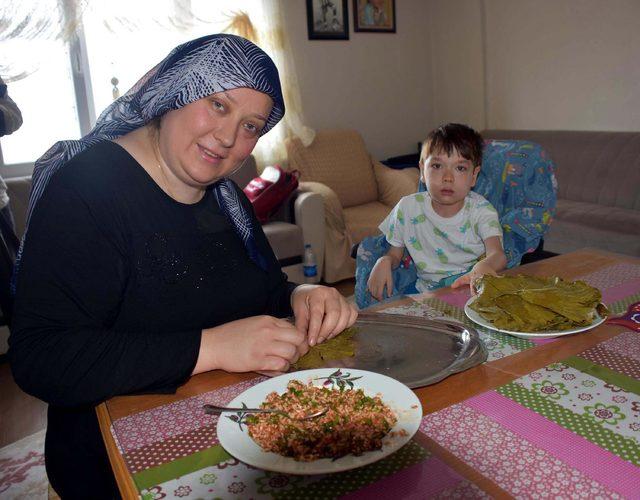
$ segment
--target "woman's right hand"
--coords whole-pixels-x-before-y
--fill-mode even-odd
[[[294,325],[282,319],[264,315],[246,318],[230,322],[216,327],[203,330],[198,359],[191,375],[215,369],[220,369],[230,372],[247,372],[251,371],[270,372],[283,372],[309,349],[305,335],[296,329]]]

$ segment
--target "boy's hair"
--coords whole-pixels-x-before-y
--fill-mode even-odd
[[[443,152],[450,156],[455,148],[460,156],[472,162],[473,166],[480,166],[482,162],[483,140],[481,135],[476,131],[467,125],[454,123],[448,123],[437,128],[431,131],[423,143],[420,158],[420,165],[422,166],[426,158],[432,154]]]

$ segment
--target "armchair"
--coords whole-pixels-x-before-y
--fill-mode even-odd
[[[417,169],[394,170],[383,165],[371,157],[360,134],[352,130],[319,130],[313,142],[306,148],[297,137],[286,139],[289,168],[300,170],[300,186],[302,190],[320,194],[324,202],[325,216],[325,237],[324,254],[316,250],[318,261],[324,260],[324,281],[331,283],[353,277],[355,273],[355,261],[351,256],[351,248],[365,237],[379,234],[378,226],[402,197],[415,192],[419,175]]]
[[[302,265],[305,244],[310,244],[317,255],[321,255],[324,250],[324,207],[321,195],[299,187],[270,219],[262,227],[269,242],[284,271],[293,283],[304,283],[305,279],[303,274]],[[251,155],[244,163],[241,168],[230,177],[241,189],[258,175],[255,159]],[[322,268],[322,263],[318,261],[318,275],[321,276]]]

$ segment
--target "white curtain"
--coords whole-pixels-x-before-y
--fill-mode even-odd
[[[126,91],[140,76],[140,64],[153,54],[154,61],[169,51],[163,48],[160,56],[155,54],[153,41],[148,39],[142,43],[129,42],[134,37],[144,38],[144,32],[152,39],[159,37],[168,43],[173,38],[191,39],[209,33],[227,31],[249,38],[263,48],[273,59],[279,70],[285,99],[286,113],[282,122],[260,140],[254,153],[260,167],[284,161],[286,157],[284,138],[293,135],[300,137],[305,145],[311,144],[315,132],[305,125],[296,73],[280,0],[134,0],[62,0],[1,0],[0,7],[0,74],[7,83],[26,78],[41,66],[48,53],[40,48],[44,42],[52,50],[63,51],[76,36],[78,27],[85,23],[85,34],[89,48],[89,64],[92,74],[94,102],[96,116],[113,97],[111,82],[119,82],[118,91]],[[138,55],[137,64],[126,65],[122,54],[144,50],[148,53]],[[122,40],[128,43],[131,50],[120,47]]]
[[[43,49],[49,46],[62,45],[72,38],[80,14],[86,2],[85,0],[63,0],[71,5],[65,14],[59,7],[59,0],[1,0],[0,5],[0,75],[6,83],[17,81],[27,77],[38,69],[44,59],[48,57],[48,51]]]
[[[286,154],[284,139],[289,136],[296,136],[300,138],[304,145],[309,145],[314,139],[315,131],[308,127],[305,123],[297,77],[290,44],[285,27],[284,16],[282,9],[283,2],[276,0],[262,0],[265,18],[264,29],[258,33],[261,38],[257,41],[272,58],[279,70],[285,100],[286,110],[285,116],[282,122],[260,140],[256,149],[255,155],[259,163],[266,165],[284,161]]]

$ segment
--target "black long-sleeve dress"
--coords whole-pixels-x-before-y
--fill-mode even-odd
[[[170,392],[187,380],[197,360],[202,329],[253,315],[268,314],[281,317],[291,314],[290,297],[294,285],[287,282],[257,220],[256,241],[269,266],[266,272],[251,261],[241,241],[219,207],[212,191],[208,191],[200,202],[188,206],[168,197],[146,172],[120,145],[105,141],[79,154],[53,176],[33,215],[24,248],[18,280],[9,355],[15,380],[24,390],[49,403],[48,426],[45,451],[48,474],[54,488],[70,497],[111,487],[114,479],[103,471],[108,465],[94,411],[95,405],[115,395],[151,392]],[[242,202],[251,210],[249,203],[238,188]]]

